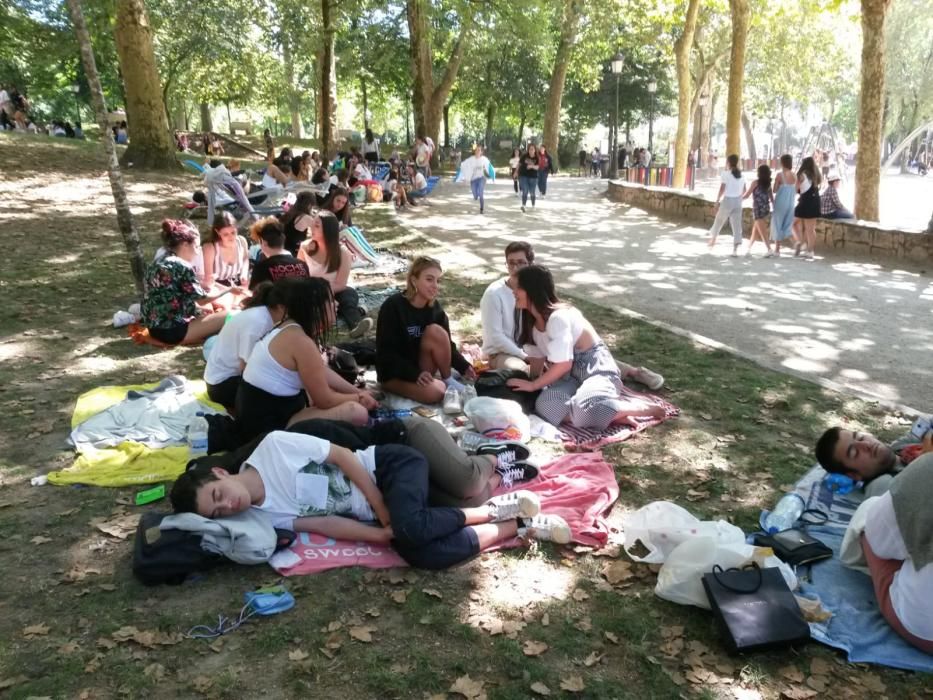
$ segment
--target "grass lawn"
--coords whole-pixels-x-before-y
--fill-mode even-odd
[[[814,643],[800,650],[731,658],[720,650],[709,613],[664,602],[653,595],[655,572],[643,565],[623,566],[625,554],[549,547],[485,555],[449,572],[341,570],[285,582],[298,601],[293,611],[254,621],[215,642],[182,638],[188,628],[238,613],[245,592],[277,579],[268,567],[221,569],[178,587],[143,588],[130,574],[132,534],[116,538],[97,529],[101,520],[132,520],[144,509],[130,505],[134,489],[29,486],[30,477],[71,463],[65,443],[76,396],[96,386],[156,380],[174,371],[198,378],[204,368],[200,348],[163,351],[133,345],[124,331],[110,327],[112,313],[132,302],[132,283],[97,145],[0,134],[0,206],[6,247],[0,282],[0,546],[3,568],[0,598],[0,694],[13,698],[259,697],[444,698],[454,687],[466,698],[590,697],[595,698],[806,698],[823,691],[830,697],[930,697],[929,681],[915,674],[846,664],[840,654]],[[759,513],[811,464],[810,445],[824,428],[840,419],[890,438],[904,430],[901,419],[877,406],[826,391],[576,299],[617,355],[661,370],[668,380],[664,395],[683,409],[683,416],[605,451],[622,488],[610,520],[655,499],[675,500],[702,517],[724,517],[749,531]],[[177,214],[196,177],[128,172],[127,179],[147,258],[156,250],[159,219]],[[485,283],[451,268],[444,277],[443,301],[463,340],[477,337],[478,301]],[[354,216],[373,241],[409,254],[432,246],[403,228],[388,208],[369,206]]]

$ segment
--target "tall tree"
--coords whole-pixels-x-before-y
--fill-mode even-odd
[[[860,219],[875,221],[879,220],[879,194],[881,155],[883,137],[885,58],[885,20],[891,0],[861,0],[862,49],[861,58],[861,87],[859,105],[859,129],[855,184],[855,215]]]
[[[323,36],[323,46],[322,59],[319,67],[321,72],[320,109],[320,135],[323,153],[328,159],[333,156],[333,148],[337,139],[336,104],[337,90],[335,42],[336,30],[334,12],[336,4],[334,0],[321,0]]]
[[[151,28],[143,0],[117,0],[116,11],[115,39],[126,92],[126,106],[130,137],[130,143],[123,157],[124,163],[132,163],[137,167],[155,169],[179,169],[180,165],[175,157],[175,148],[170,134],[153,45]]]
[[[678,118],[675,138],[673,179],[672,186],[680,189],[685,185],[688,154],[688,134],[692,89],[689,65],[691,51],[693,44],[700,4],[700,0],[689,0],[683,30],[674,45],[675,65],[678,84]]]
[[[726,134],[726,154],[740,154],[741,139],[743,100],[743,83],[744,79],[746,47],[750,13],[748,0],[730,0],[732,27],[732,40],[730,57],[729,86],[727,105]]]
[[[138,231],[132,216],[116,152],[108,122],[107,111],[90,37],[79,0],[67,0],[68,10],[79,45],[82,63],[89,86],[96,119],[102,135],[101,142],[107,156],[109,179],[117,213],[118,225],[124,242],[135,284],[137,294],[141,299],[146,291],[143,260],[140,249]]]
[[[559,28],[559,35],[553,68],[549,82],[544,120],[544,140],[553,159],[558,159],[562,98],[571,57],[577,38],[577,27],[582,9],[582,0],[562,0],[562,10]]]

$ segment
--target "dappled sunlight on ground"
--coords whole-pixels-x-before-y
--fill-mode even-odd
[[[763,259],[760,243],[753,257],[729,258],[731,236],[725,230],[713,252],[707,249],[705,228],[668,221],[605,199],[605,181],[573,178],[553,178],[547,196],[523,214],[509,180],[487,185],[485,215],[480,215],[466,188],[445,181],[435,190],[430,211],[400,215],[399,222],[442,241],[450,241],[469,249],[471,275],[477,270],[477,258],[501,270],[502,248],[510,240],[528,240],[534,244],[538,261],[553,268],[560,290],[612,306],[622,306],[726,344],[769,366],[838,383],[846,387],[921,408],[929,400],[915,379],[933,380],[933,307],[933,284],[923,271],[898,262],[849,261],[829,256],[811,263],[786,255],[778,259]]]
[[[521,614],[522,610],[537,603],[566,600],[576,586],[577,572],[532,553],[528,553],[520,558],[497,557],[489,559],[478,567],[472,583],[480,602],[471,603],[471,613],[486,612],[493,613],[501,611]]]

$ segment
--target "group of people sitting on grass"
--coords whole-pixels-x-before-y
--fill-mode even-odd
[[[796,172],[793,169],[793,157],[787,153],[780,158],[781,170],[772,179],[772,169],[767,165],[758,166],[757,178],[747,186],[739,166],[739,155],[733,154],[727,157],[728,168],[721,175],[721,183],[716,199],[716,216],[709,233],[708,247],[713,248],[724,224],[728,221],[733,235],[733,257],[737,257],[743,239],[742,200],[752,197],[754,225],[745,256],[750,256],[755,241],[759,239],[767,246],[766,257],[780,257],[782,244],[789,245],[793,242],[795,257],[803,253],[805,259],[813,260],[816,241],[816,218],[853,219],[853,215],[843,206],[839,198],[838,189],[841,181],[838,173],[830,172],[827,177],[827,185],[821,195],[819,187],[823,176],[813,157],[804,158]],[[770,237],[767,231],[770,216]]]

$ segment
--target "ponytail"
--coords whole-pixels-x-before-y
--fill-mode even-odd
[[[740,179],[742,174],[740,169],[738,168],[739,158],[738,154],[730,154],[727,159],[727,163],[729,166],[732,174],[735,179]]]

